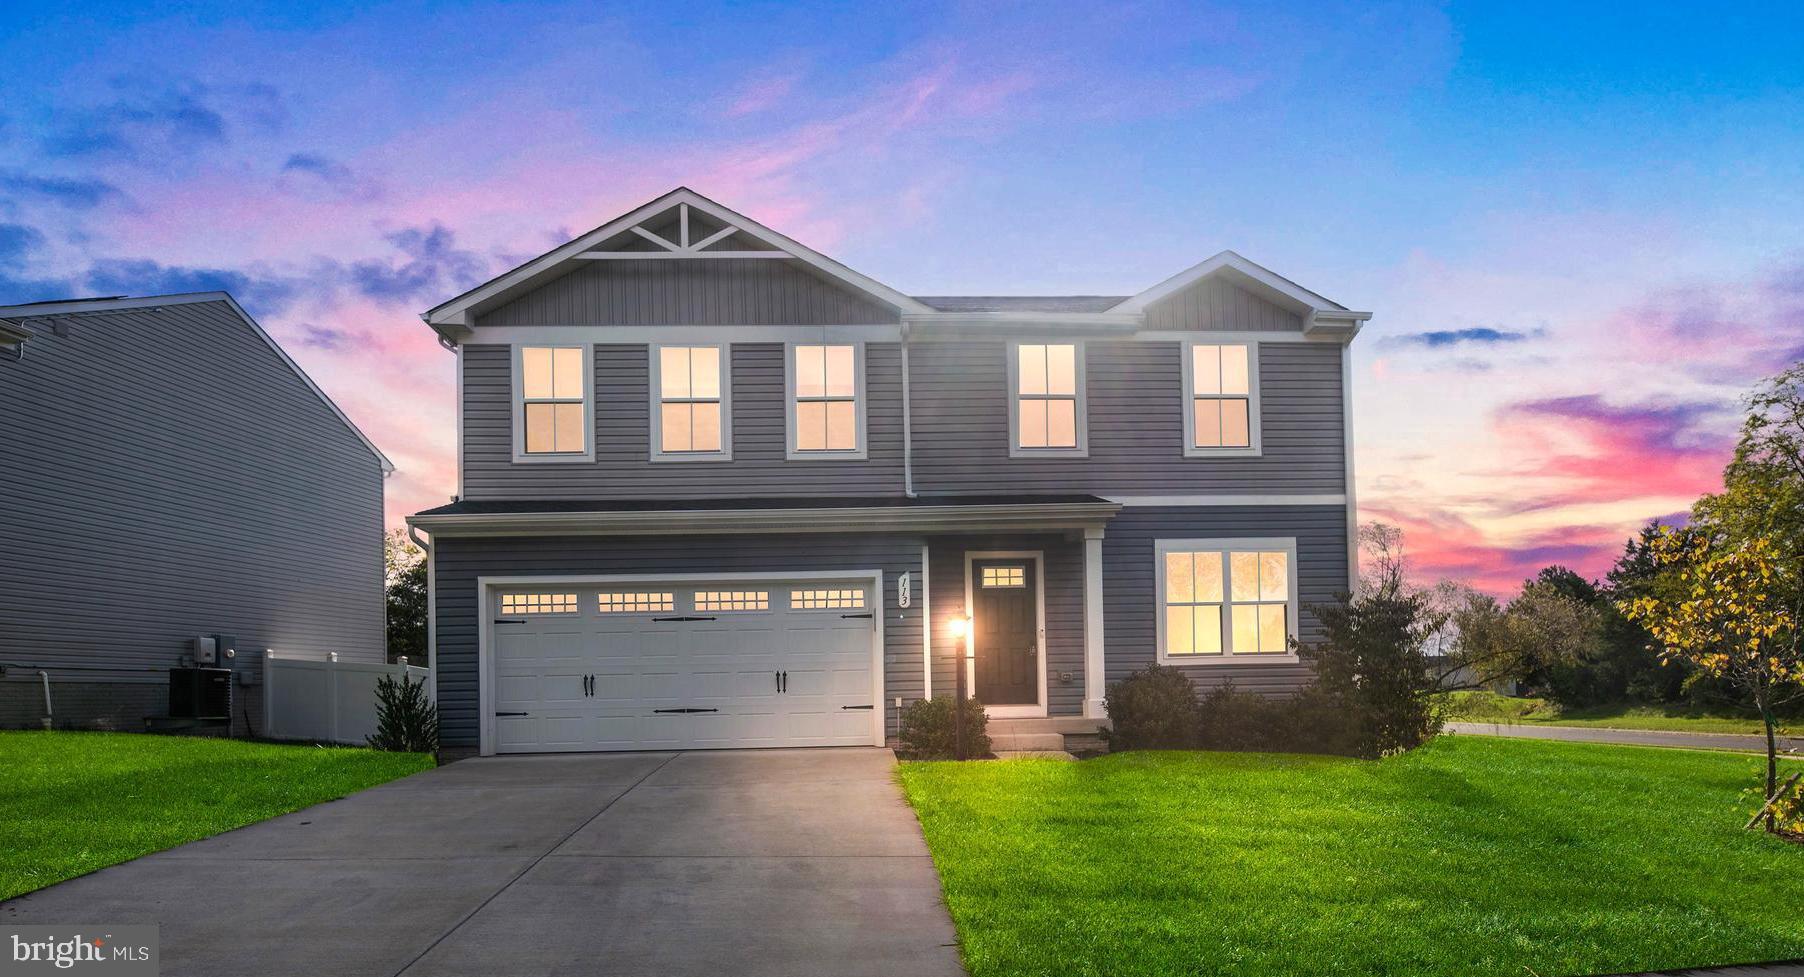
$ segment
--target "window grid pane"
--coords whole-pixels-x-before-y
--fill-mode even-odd
[[[604,592],[597,595],[599,613],[660,612],[674,611],[674,594],[666,592]]]
[[[983,567],[981,574],[981,586],[987,588],[1019,588],[1025,586],[1025,568],[1021,566],[1003,566],[1001,567]]]
[[[667,453],[713,453],[722,451],[723,435],[721,396],[721,348],[712,346],[694,347],[665,346],[659,348],[660,435],[659,451]]]
[[[582,375],[583,353],[580,348],[548,347],[522,347],[520,363],[521,375],[522,424],[526,453],[581,453],[584,449],[586,401],[584,380]]]
[[[1025,449],[1057,449],[1077,447],[1076,391],[1076,346],[1070,345],[1019,344],[1016,348],[1017,447]]]
[[[1225,650],[1234,655],[1282,654],[1289,651],[1289,554],[1276,551],[1175,551],[1164,554],[1164,591],[1165,655],[1174,656],[1221,654]]]
[[[801,589],[791,591],[790,604],[791,609],[862,609],[865,605],[864,591],[860,589]]]
[[[502,614],[573,613],[577,611],[577,595],[573,593],[532,593],[528,594],[502,594],[500,599]]]
[[[1222,594],[1221,589],[1223,553],[1219,551],[1185,551],[1165,553],[1165,654],[1169,656],[1219,655],[1221,651]]]
[[[801,452],[827,451],[846,452],[858,450],[856,383],[857,379],[856,347],[849,345],[819,346],[795,346],[794,363],[795,376],[794,417],[795,433],[794,450]]]
[[[765,591],[697,591],[695,595],[695,609],[699,611],[757,611],[769,609],[769,593]]]

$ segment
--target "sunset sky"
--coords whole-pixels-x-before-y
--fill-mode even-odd
[[[0,10],[0,304],[83,295],[229,289],[398,465],[387,488],[390,523],[453,492],[452,362],[416,313],[681,183],[913,294],[1130,294],[1227,247],[1375,318],[1354,345],[1360,513],[1405,526],[1417,572],[1502,590],[1549,561],[1598,575],[1640,522],[1679,511],[1717,484],[1746,387],[1804,352],[1804,5],[1670,5],[1486,4],[1224,5],[628,4],[12,3]]]

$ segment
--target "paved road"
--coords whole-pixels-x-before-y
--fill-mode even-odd
[[[1765,751],[1765,736],[1736,734],[1611,729],[1592,727],[1569,727],[1534,724],[1505,724],[1456,722],[1447,724],[1447,729],[1456,733],[1578,742],[1590,742],[1699,749]],[[1792,752],[1804,751],[1804,737],[1779,737],[1779,749]]]
[[[600,975],[961,975],[954,934],[917,821],[900,796],[890,751],[849,749],[510,757],[466,760],[332,802],[71,880],[0,905],[0,923],[160,924],[164,975],[302,975],[306,977],[595,974]]]

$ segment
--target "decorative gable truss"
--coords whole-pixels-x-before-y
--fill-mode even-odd
[[[766,244],[744,227],[692,209],[688,203],[679,203],[674,208],[629,227],[626,234],[573,256],[578,259],[599,260],[693,259],[791,259],[795,257],[787,251]]]

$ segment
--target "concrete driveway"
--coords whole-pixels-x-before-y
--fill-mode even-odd
[[[0,923],[160,924],[164,975],[577,975],[959,975],[954,932],[917,822],[893,782],[894,756],[884,749],[833,749],[511,757],[466,760],[332,802],[113,867],[0,905]]]

